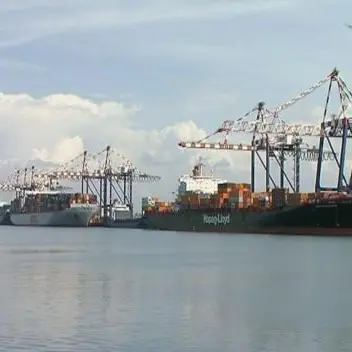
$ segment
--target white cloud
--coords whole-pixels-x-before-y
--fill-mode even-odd
[[[94,101],[71,95],[57,94],[36,98],[26,94],[11,95],[2,93],[0,97],[0,119],[2,127],[0,134],[2,141],[2,159],[11,159],[22,160],[22,165],[28,165],[28,160],[39,159],[61,164],[72,159],[86,149],[93,153],[101,150],[109,145],[134,163],[141,171],[162,176],[162,184],[157,186],[156,191],[166,195],[173,191],[178,178],[182,173],[190,171],[191,165],[199,154],[207,155],[210,165],[218,165],[217,170],[231,175],[230,179],[234,177],[234,173],[243,172],[248,169],[249,164],[240,161],[248,158],[243,154],[198,152],[197,150],[181,150],[176,144],[182,140],[199,140],[205,136],[206,132],[200,128],[192,121],[183,121],[166,126],[160,130],[152,129],[146,130],[138,127],[139,106],[126,106],[122,103],[111,101]],[[9,173],[13,170],[7,169]]]
[[[22,158],[29,158],[40,155],[45,155],[57,159],[63,149],[67,154],[67,149],[70,145],[74,148],[80,148],[79,138],[84,138],[86,146],[96,148],[102,145],[102,141],[108,139],[110,143],[116,140],[125,140],[127,135],[134,132],[132,116],[140,109],[136,106],[128,107],[121,103],[110,101],[103,101],[97,102],[72,95],[56,94],[38,98],[23,94],[0,94],[0,116],[5,132],[3,136],[9,140],[2,152],[8,157],[12,157],[14,153]]]
[[[49,151],[47,148],[43,147],[39,149],[34,148],[32,157],[35,159],[40,159],[46,161],[51,161],[57,164],[63,164],[70,160],[74,159],[78,155],[84,152],[84,144],[82,138],[77,136],[70,138],[64,138],[53,148],[49,148]]]

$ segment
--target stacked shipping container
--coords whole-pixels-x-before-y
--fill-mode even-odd
[[[248,207],[251,202],[251,196],[250,185],[243,183],[239,184],[233,183],[224,183],[218,185],[218,191],[219,207],[241,208]]]
[[[159,199],[158,197],[154,197],[148,196],[150,197],[143,197],[142,200],[142,212],[146,210],[151,210],[155,208],[155,203],[159,201]]]
[[[270,207],[271,203],[271,194],[267,192],[258,192],[256,193],[252,193],[251,202],[251,207],[253,210],[260,209],[265,209]]]
[[[173,209],[174,205],[173,203],[169,202],[162,202],[158,197],[154,197],[151,196],[142,198],[142,213],[148,211],[168,212]]]
[[[287,206],[298,206],[303,203],[315,202],[329,197],[333,197],[331,193],[289,193],[289,190],[284,188],[275,188],[270,192],[251,192],[250,185],[246,183],[222,183],[218,185],[218,192],[214,194],[204,193],[200,192],[186,191],[185,194],[178,199],[177,206],[181,209],[218,209],[222,208],[241,209],[245,209],[249,211],[267,210],[281,208]],[[175,211],[176,208],[174,203],[160,202],[159,200],[154,202],[153,206],[148,206],[143,209],[145,211],[151,211],[166,212]]]
[[[288,189],[282,188],[274,188],[272,191],[272,207],[275,208],[280,208],[284,207],[287,203],[287,199]]]
[[[63,210],[68,208],[74,204],[95,204],[97,200],[97,196],[90,194],[82,194],[78,193],[74,194],[66,193],[28,193],[25,197],[17,198],[12,202],[11,210],[14,212],[25,212],[29,213],[38,212],[47,212]]]

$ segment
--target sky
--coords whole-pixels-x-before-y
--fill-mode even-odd
[[[26,162],[33,159],[62,163],[87,149],[92,152],[101,150],[109,143],[141,170],[163,178],[158,184],[137,187],[136,197],[157,193],[164,198],[170,198],[175,190],[179,176],[188,172],[199,155],[205,156],[210,169],[228,181],[249,181],[249,154],[225,152],[201,153],[195,150],[180,150],[176,144],[181,140],[197,140],[216,130],[223,121],[240,117],[262,99],[269,108],[274,108],[322,79],[336,66],[347,84],[352,83],[352,72],[349,68],[349,47],[352,43],[352,32],[344,24],[352,22],[352,2],[345,0],[170,0],[99,0],[12,0],[0,3],[0,73],[1,79],[0,110],[2,147],[0,158],[3,162],[2,173],[9,172],[12,164],[4,161]],[[283,113],[281,117],[288,122],[320,122],[327,89],[326,85],[316,92]],[[314,163],[306,163],[303,167],[302,183],[307,189],[313,186]],[[232,134],[231,142],[240,142],[249,137]],[[259,187],[264,185],[264,174],[258,166]],[[317,139],[306,142],[317,145]],[[326,173],[332,181],[330,168]]]

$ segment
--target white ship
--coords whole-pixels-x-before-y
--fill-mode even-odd
[[[76,227],[87,227],[93,217],[99,214],[99,206],[95,196],[88,194],[84,195],[77,193],[65,193],[58,191],[53,191],[47,190],[43,191],[35,190],[21,190],[17,195],[14,201],[12,201],[10,211],[10,220],[12,225],[19,226],[43,226]]]

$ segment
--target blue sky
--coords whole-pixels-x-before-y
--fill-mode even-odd
[[[352,21],[352,2],[345,0],[171,0],[129,1],[107,0],[36,0],[28,1],[12,0],[0,4],[0,73],[2,80],[2,106],[0,114],[8,131],[0,133],[4,142],[3,159],[19,157],[25,159],[41,156],[55,161],[62,160],[83,148],[100,148],[107,141],[128,154],[131,159],[152,173],[165,173],[172,163],[175,176],[185,172],[196,155],[193,151],[180,152],[175,144],[179,138],[196,138],[217,128],[223,120],[239,117],[261,99],[270,107],[275,107],[321,79],[336,65],[347,83],[352,82],[352,73],[350,69],[349,47],[352,43],[352,31],[343,25]],[[288,117],[293,120],[311,118],[314,110],[323,105],[326,90],[322,89],[304,102]],[[226,159],[230,168],[225,173],[231,177],[247,177],[247,166],[234,169],[245,156],[217,154],[210,157],[215,161]],[[103,109],[110,127],[99,127],[98,118]],[[173,182],[170,177],[164,187],[168,190]],[[43,132],[51,129],[51,136]],[[116,100],[116,105],[105,105]],[[100,136],[94,135],[99,130]]]

